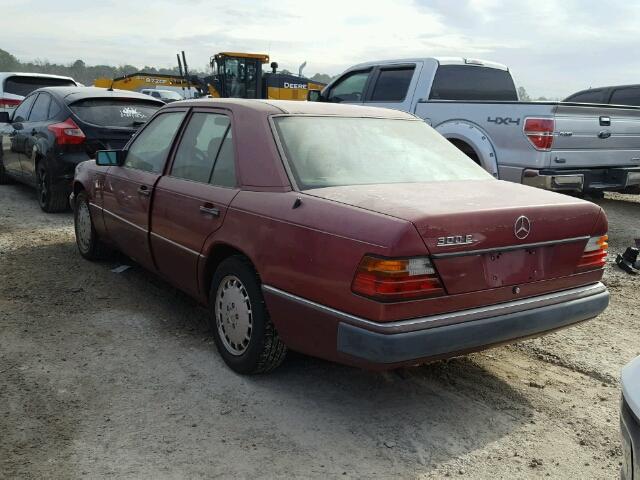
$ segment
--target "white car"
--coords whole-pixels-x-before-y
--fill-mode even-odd
[[[35,73],[0,72],[0,112],[6,111],[12,112],[28,94],[41,87],[58,86],[76,86],[78,85],[73,78],[69,77],[55,75]]]
[[[166,90],[149,88],[147,89],[143,89],[139,92],[148,95],[161,100],[166,103],[170,103],[176,101],[183,100],[184,98],[182,95],[172,90]]]

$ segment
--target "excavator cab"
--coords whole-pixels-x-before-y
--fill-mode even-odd
[[[228,98],[244,98],[251,99],[262,98],[262,63],[269,63],[269,56],[262,54],[234,53],[227,52],[222,52],[214,56],[211,61],[211,66],[216,73],[217,81],[215,85],[218,95],[213,95]]]

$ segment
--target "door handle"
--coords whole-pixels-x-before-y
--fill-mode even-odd
[[[149,196],[151,192],[146,185],[141,185],[138,189],[137,191],[139,195]]]
[[[199,207],[200,213],[205,214],[217,217],[221,214],[220,213],[219,209],[212,206],[203,205]]]

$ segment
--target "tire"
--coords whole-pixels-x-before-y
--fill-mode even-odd
[[[38,201],[42,210],[48,213],[55,213],[69,210],[69,205],[68,194],[65,190],[53,187],[51,183],[51,174],[44,161],[40,161],[36,167],[36,186]]]
[[[109,250],[99,238],[93,224],[88,199],[86,192],[82,191],[77,196],[74,203],[74,227],[77,247],[81,255],[86,259],[93,261],[103,259],[108,256]]]
[[[12,180],[6,172],[4,165],[2,156],[0,156],[0,185],[8,184],[12,183]]]
[[[236,372],[242,374],[253,374],[269,372],[279,366],[285,358],[287,348],[280,339],[275,328],[270,319],[261,289],[259,277],[252,265],[244,256],[236,255],[223,260],[214,273],[210,294],[210,321],[218,351],[227,365]]]

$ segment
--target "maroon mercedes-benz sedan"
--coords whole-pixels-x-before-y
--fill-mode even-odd
[[[281,363],[287,349],[366,368],[389,368],[457,355],[538,335],[594,317],[607,307],[609,295],[601,280],[607,252],[607,221],[602,209],[592,203],[550,192],[496,180],[418,118],[399,111],[357,106],[300,102],[207,99],[172,103],[162,108],[122,151],[100,151],[96,159],[77,166],[73,199],[78,250],[86,258],[95,259],[111,246],[209,306],[216,344],[227,365],[241,373],[267,372]]]

